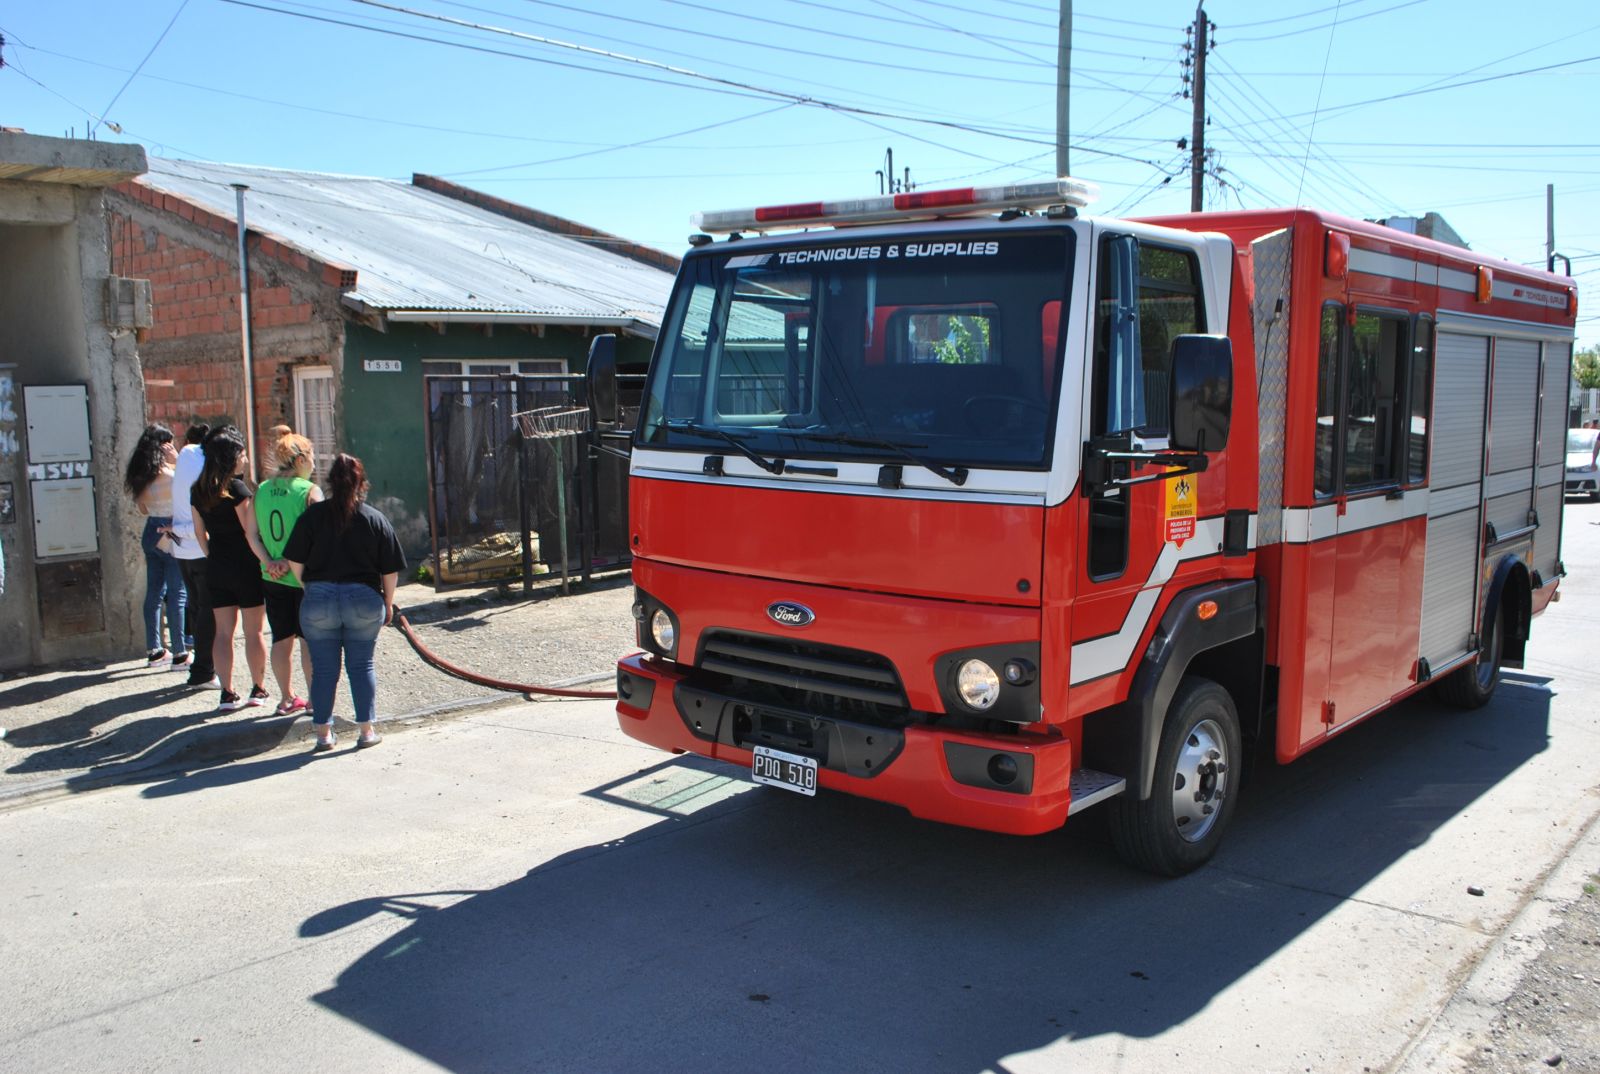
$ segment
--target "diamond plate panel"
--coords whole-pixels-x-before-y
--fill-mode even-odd
[[[1252,309],[1256,346],[1258,405],[1260,438],[1257,546],[1280,543],[1282,536],[1285,415],[1287,400],[1287,370],[1289,331],[1289,292],[1292,251],[1292,231],[1284,228],[1252,242],[1252,263],[1254,286]]]

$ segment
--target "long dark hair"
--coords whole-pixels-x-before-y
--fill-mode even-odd
[[[162,446],[173,441],[173,434],[166,426],[154,424],[146,427],[137,442],[127,467],[125,479],[125,486],[128,492],[135,497],[141,496],[160,474],[163,464]]]
[[[337,531],[342,532],[347,529],[356,512],[358,504],[370,487],[361,461],[355,456],[345,453],[340,453],[335,456],[328,473],[328,501],[334,516]]]
[[[239,460],[245,450],[245,441],[239,430],[234,425],[224,425],[209,432],[202,445],[204,456],[204,467],[194,486],[194,501],[204,509],[212,509],[221,502],[223,491],[235,476]]]

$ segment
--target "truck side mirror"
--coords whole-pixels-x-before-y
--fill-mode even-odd
[[[588,402],[596,429],[616,425],[620,420],[617,383],[616,338],[615,334],[596,335],[591,344],[586,369],[586,383]]]
[[[1169,447],[1175,451],[1218,451],[1226,447],[1231,420],[1232,390],[1232,363],[1231,342],[1227,336],[1188,334],[1179,336],[1173,341],[1171,372]]]

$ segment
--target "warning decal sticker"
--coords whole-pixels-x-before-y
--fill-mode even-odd
[[[1181,548],[1184,542],[1194,536],[1196,531],[1196,490],[1192,475],[1182,475],[1165,482],[1165,510],[1164,514],[1165,540]]]

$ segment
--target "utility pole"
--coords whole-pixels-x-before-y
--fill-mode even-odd
[[[1547,261],[1547,271],[1554,273],[1555,255],[1555,249],[1554,230],[1555,226],[1554,203],[1554,189],[1553,184],[1547,184],[1547,241],[1546,245]]]
[[[1194,70],[1193,101],[1193,120],[1190,146],[1191,154],[1191,211],[1200,212],[1203,208],[1205,107],[1205,62],[1208,49],[1210,27],[1203,6],[1197,6],[1196,18],[1192,28],[1192,41]]]
[[[1069,160],[1069,93],[1072,21],[1072,0],[1060,0],[1058,36],[1057,121],[1056,175],[1061,178],[1070,175]]]
[[[237,237],[240,289],[240,327],[241,331],[245,434],[250,475],[253,481],[259,477],[259,446],[256,441],[254,369],[251,333],[251,318],[245,211],[245,194],[249,186],[235,182],[232,186],[236,193]]]
[[[914,187],[909,176],[909,167],[904,168],[902,178],[896,179],[894,172],[893,151],[891,147],[886,149],[885,160],[885,167],[875,172],[880,184],[880,194],[893,194],[911,191]]]

